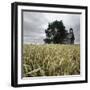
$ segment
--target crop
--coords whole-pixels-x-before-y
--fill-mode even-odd
[[[54,76],[69,75],[79,75],[80,73],[80,45],[71,45],[55,44],[46,44],[40,45],[28,44],[24,44],[23,47],[23,66],[22,64],[23,68],[23,77],[30,77],[45,76]]]

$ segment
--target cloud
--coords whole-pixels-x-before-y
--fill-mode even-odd
[[[49,13],[33,12],[25,12],[27,11],[23,12],[23,29],[24,43],[44,43],[43,39],[46,37],[45,34],[45,29],[47,29],[49,21],[50,22],[52,22],[56,20],[62,20],[66,28],[66,30],[70,30],[68,29],[72,27],[74,31],[75,39],[75,43],[79,44],[80,42],[80,15],[78,14],[79,15],[75,14],[69,14],[53,13]]]

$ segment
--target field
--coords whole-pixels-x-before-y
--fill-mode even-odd
[[[48,44],[38,45],[28,44],[24,44],[23,47],[23,66],[22,64],[23,70],[23,77],[30,77],[45,76],[59,76],[63,75],[61,76],[66,75],[79,75],[80,73],[80,45],[68,45],[52,44]]]

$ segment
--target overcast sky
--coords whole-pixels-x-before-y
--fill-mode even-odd
[[[59,13],[48,13],[34,12],[24,11],[23,14],[23,36],[24,40],[23,38],[24,41],[22,42],[27,43],[39,43],[43,44],[44,43],[43,38],[44,40],[46,36],[45,33],[45,29],[49,28],[48,27],[48,23],[50,22],[54,22],[52,21],[58,20],[58,21],[62,20],[65,26],[66,30],[69,30],[69,28],[73,28],[74,33],[75,37],[75,44],[79,44],[80,42],[80,15],[78,14],[65,14],[61,13],[63,14]]]

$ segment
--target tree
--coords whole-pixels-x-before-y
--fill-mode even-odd
[[[45,40],[44,38],[45,43],[63,43],[63,41],[66,36],[67,30],[66,32],[65,27],[61,19],[61,21],[57,21],[57,20],[53,22],[48,24],[48,28],[45,30],[46,36]]]

